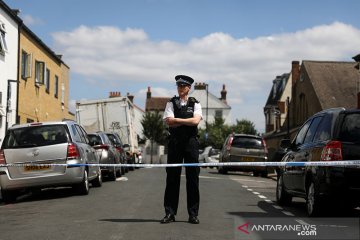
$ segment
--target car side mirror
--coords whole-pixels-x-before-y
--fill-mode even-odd
[[[286,149],[286,148],[290,148],[291,147],[291,143],[290,139],[282,139],[280,143],[280,147]]]

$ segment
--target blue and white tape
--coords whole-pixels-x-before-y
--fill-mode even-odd
[[[230,162],[208,163],[193,163],[159,164],[88,164],[84,163],[66,164],[67,163],[59,164],[51,164],[29,163],[0,164],[0,167],[13,167],[36,166],[57,166],[76,167],[89,166],[112,167],[130,167],[149,168],[180,167],[212,167],[251,166],[265,166],[269,167],[294,166],[298,167],[313,166],[350,166],[360,168],[360,160],[344,160],[342,161],[329,161],[307,162]]]

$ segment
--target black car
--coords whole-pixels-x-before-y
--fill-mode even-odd
[[[360,166],[288,166],[279,167],[278,172],[276,196],[277,202],[281,205],[286,205],[291,203],[293,197],[300,197],[306,199],[306,208],[309,216],[315,216],[321,214],[326,207],[331,205],[331,210],[340,209],[351,209],[360,206]],[[283,139],[280,146],[288,150],[281,161],[285,162],[324,162],[348,160],[356,160],[360,159],[360,109],[347,110],[343,108],[335,108],[320,112],[309,118],[298,131],[296,136],[292,142],[288,139]]]

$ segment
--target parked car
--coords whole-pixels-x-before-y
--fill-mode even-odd
[[[122,141],[121,142],[120,136],[116,133],[106,133],[109,139],[115,147],[118,152],[119,152],[120,158],[120,162],[123,164],[127,164],[127,159],[125,153],[125,152]],[[121,167],[121,173],[124,174],[128,171],[127,167]]]
[[[293,197],[300,197],[306,199],[306,208],[309,216],[315,216],[321,214],[324,209],[331,204],[331,210],[342,208],[349,209],[360,206],[360,168],[358,164],[357,166],[290,166],[279,167],[278,173],[276,196],[277,202],[281,205],[286,205],[291,203]],[[356,160],[360,159],[360,110],[346,110],[342,108],[330,109],[318,113],[309,118],[298,131],[292,143],[289,139],[283,139],[280,145],[288,150],[282,160],[284,162],[314,162],[312,161],[326,162],[348,160]]]
[[[217,149],[215,149],[211,146],[207,146],[200,152],[199,150],[199,163],[215,163],[219,162],[219,150]]]
[[[266,162],[268,158],[268,152],[266,146],[265,141],[262,137],[254,135],[242,134],[230,134],[226,139],[220,153],[219,160],[220,163],[233,162]],[[225,174],[229,171],[238,171],[253,172],[253,176],[257,176],[261,174],[262,178],[267,176],[267,166],[219,166],[218,169],[219,173]]]
[[[15,166],[8,166],[0,167],[0,183],[2,199],[6,204],[15,201],[20,191],[33,188],[40,188],[59,186],[73,186],[78,193],[85,195],[89,193],[89,181],[93,186],[100,187],[102,184],[102,176],[99,166],[55,166],[50,164],[98,164],[99,162],[95,154],[95,150],[90,146],[85,130],[79,125],[73,121],[61,121],[57,122],[43,122],[31,123],[13,126],[8,129],[0,150],[0,164],[49,164],[40,166],[33,165]]]
[[[88,136],[90,141],[90,145],[96,150],[96,153],[99,159],[100,164],[111,164],[111,166],[101,166],[100,168],[102,172],[103,175],[108,177],[110,180],[115,181],[117,177],[121,176],[121,168],[114,165],[120,163],[120,155],[119,153],[108,137],[104,132],[100,131],[99,131],[95,133],[89,133]]]

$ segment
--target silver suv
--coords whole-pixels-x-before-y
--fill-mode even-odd
[[[264,139],[260,137],[255,135],[239,134],[230,134],[225,141],[220,153],[219,162],[266,162],[268,158],[268,153],[266,145]],[[263,166],[224,166],[218,168],[219,173],[225,174],[229,171],[240,171],[253,172],[254,177],[260,175],[265,178],[268,174],[267,167]]]
[[[89,192],[89,181],[94,186],[99,188],[102,184],[102,176],[99,166],[81,165],[84,164],[98,164],[99,161],[95,154],[95,149],[90,146],[85,130],[74,121],[60,121],[58,122],[41,122],[16,125],[8,129],[0,150],[0,164],[23,164],[23,166],[4,166],[0,167],[0,183],[2,199],[6,203],[15,201],[19,191],[34,188],[40,188],[58,186],[73,186],[78,194],[87,195]],[[52,164],[75,164],[71,166],[57,166]],[[50,164],[48,165],[25,165],[25,164]]]

